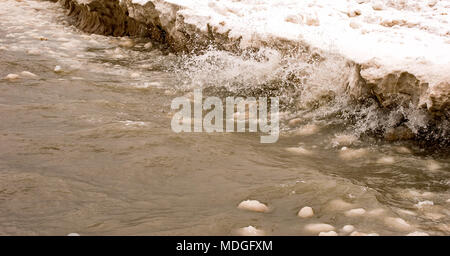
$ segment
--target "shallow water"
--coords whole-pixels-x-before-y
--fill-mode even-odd
[[[254,70],[253,75],[228,78],[229,84],[236,84],[236,79],[255,81],[255,76],[262,77],[274,66],[243,61],[237,69],[207,77],[215,69],[194,57],[178,57],[161,51],[157,45],[149,49],[144,48],[145,40],[137,40],[133,48],[123,47],[124,39],[83,34],[67,24],[62,11],[57,5],[45,2],[5,0],[0,2],[0,78],[12,73],[22,76],[15,81],[0,79],[0,235],[64,235],[74,232],[87,235],[232,235],[237,229],[251,225],[271,235],[318,235],[305,229],[309,223],[325,223],[333,225],[338,232],[344,225],[352,224],[360,232],[384,235],[405,235],[414,231],[422,231],[432,235],[450,235],[450,157],[447,151],[431,152],[410,142],[388,143],[352,132],[340,123],[329,125],[326,119],[309,120],[289,128],[288,121],[299,114],[294,111],[288,112],[282,120],[282,135],[276,144],[260,144],[260,134],[244,133],[174,133],[170,128],[172,99],[189,92],[190,87],[180,83],[180,77],[200,84],[204,79],[225,85],[230,73]],[[237,205],[248,198],[268,204],[269,212],[259,213],[237,209]],[[305,220],[296,216],[304,205],[314,208],[314,216]],[[367,211],[361,216],[348,216],[345,211],[362,207]],[[392,224],[390,217],[401,218],[411,225],[407,228]],[[20,74],[24,70],[38,75],[32,79]],[[181,71],[179,64],[196,68]],[[61,66],[62,72],[54,72],[55,66]]]

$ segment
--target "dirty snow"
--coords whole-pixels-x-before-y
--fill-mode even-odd
[[[292,0],[151,0],[159,10],[166,8],[168,3],[183,7],[176,14],[184,16],[184,21],[206,31],[208,23],[222,32],[230,31],[230,36],[236,38],[242,36],[242,47],[257,46],[262,42],[269,42],[273,40],[284,39],[295,41],[302,41],[325,51],[338,53],[358,63],[372,62],[386,70],[403,70],[411,72],[420,78],[424,78],[432,84],[450,80],[450,0],[339,0],[308,0],[302,1]],[[134,3],[145,4],[149,0],[133,0]]]

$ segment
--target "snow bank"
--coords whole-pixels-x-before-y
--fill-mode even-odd
[[[174,51],[191,51],[197,48],[204,48],[213,43],[221,50],[236,51],[248,48],[270,47],[287,51],[299,45],[312,53],[325,58],[329,54],[335,54],[347,59],[354,72],[349,72],[348,79],[342,84],[353,97],[361,99],[375,97],[382,106],[387,108],[400,105],[422,109],[426,109],[435,116],[449,116],[450,96],[450,0],[306,0],[302,1],[294,0],[120,0],[121,5],[126,7],[132,22],[137,21],[136,30],[143,34],[140,24],[148,25],[146,33],[160,42],[168,44]],[[59,0],[65,2],[78,2],[95,6],[97,2],[118,2],[119,0]]]
[[[439,110],[448,106],[450,93],[450,1],[398,0],[308,0],[302,1],[292,0],[176,0],[132,0],[133,3],[143,5],[151,1],[161,13],[161,22],[165,28],[180,21],[206,34],[210,30],[239,41],[239,48],[258,47],[282,40],[293,42],[301,42],[325,52],[336,53],[360,65],[360,74],[366,84],[385,107],[395,103],[400,95],[400,100],[413,101],[415,105],[433,110]]]

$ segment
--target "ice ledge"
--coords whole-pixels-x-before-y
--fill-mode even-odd
[[[172,45],[175,50],[193,50],[193,48],[212,43],[226,50],[236,51],[240,49],[269,46],[281,49],[288,49],[300,45],[314,52],[339,54],[355,65],[355,77],[349,77],[347,86],[355,98],[365,97],[369,94],[375,96],[383,107],[401,104],[412,104],[419,108],[425,108],[437,116],[448,114],[450,106],[450,22],[450,1],[386,1],[354,0],[343,1],[325,0],[320,2],[314,1],[293,1],[249,0],[235,1],[227,0],[213,1],[191,0],[130,0],[130,2],[142,5],[151,1],[161,16],[162,25],[171,37]]]
[[[100,3],[106,8],[120,17],[118,23],[128,26],[121,35],[149,36],[158,41],[167,44],[175,52],[194,52],[205,48],[212,44],[220,49],[236,52],[249,48],[270,47],[286,52],[299,47],[318,55],[337,54],[348,60],[354,71],[343,85],[347,87],[349,93],[357,99],[373,96],[379,101],[381,106],[388,108],[393,105],[408,105],[412,104],[418,108],[425,108],[436,117],[449,118],[450,98],[450,31],[448,26],[450,9],[450,1],[381,1],[359,0],[338,1],[324,0],[319,3],[315,1],[223,0],[217,1],[185,0],[59,0],[63,2],[76,2],[80,5],[96,5]],[[84,11],[72,11],[81,23],[93,10],[80,8]],[[99,20],[93,17],[94,23],[110,22],[110,19]],[[86,26],[91,29],[98,26]]]

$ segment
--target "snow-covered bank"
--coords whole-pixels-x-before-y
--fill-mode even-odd
[[[132,0],[133,3],[143,5],[151,1],[161,14],[160,19],[162,26],[175,40],[186,41],[194,36],[201,37],[187,32],[188,26],[192,31],[223,35],[229,40],[219,40],[232,45],[227,48],[238,47],[242,49],[249,47],[257,48],[267,45],[279,45],[281,41],[304,44],[324,52],[336,53],[358,64],[359,73],[368,91],[375,95],[385,108],[400,102],[406,105],[410,102],[419,107],[425,107],[432,112],[446,109],[450,102],[450,1],[437,1],[347,0],[337,1],[333,0],[309,1],[285,0],[243,0],[239,1],[225,0]],[[349,87],[360,86],[355,84]]]
[[[307,0],[303,1],[289,0],[104,0],[58,0],[69,7],[71,15],[77,17],[78,27],[92,33],[104,33],[97,28],[110,21],[119,8],[121,19],[114,22],[114,27],[123,28],[121,35],[146,36],[166,45],[176,52],[191,52],[205,49],[212,44],[215,49],[238,53],[246,49],[273,48],[285,55],[298,51],[302,52],[314,62],[329,62],[324,67],[331,67],[333,58],[339,59],[334,68],[329,68],[328,72],[344,71],[341,67],[346,61],[345,79],[339,78],[339,86],[354,99],[363,101],[369,98],[374,98],[382,108],[389,109],[404,107],[408,110],[400,109],[404,118],[395,117],[396,121],[389,121],[391,128],[401,124],[405,118],[423,127],[423,120],[411,120],[417,116],[404,116],[417,111],[426,111],[434,119],[444,121],[449,118],[450,94],[450,1],[388,0]],[[407,126],[415,133],[417,129]],[[98,6],[107,9],[99,11]]]

